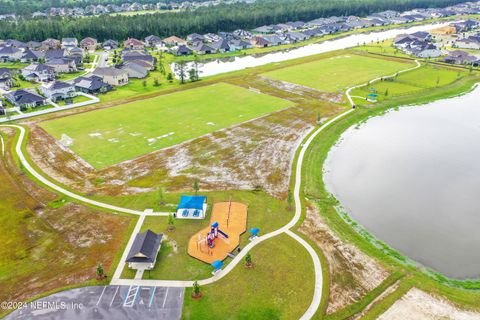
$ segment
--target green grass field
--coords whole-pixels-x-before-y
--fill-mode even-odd
[[[444,68],[433,65],[426,65],[418,69],[403,73],[393,79],[393,81],[380,81],[368,86],[353,90],[352,95],[355,96],[365,97],[371,92],[375,92],[378,94],[377,101],[382,101],[390,98],[395,97],[413,94],[450,84],[466,75],[469,72]]]
[[[256,227],[260,229],[263,234],[273,231],[288,223],[293,216],[293,211],[289,211],[285,202],[274,198],[262,192],[246,191],[223,191],[203,193],[207,196],[209,207],[208,214],[205,220],[187,220],[179,219],[175,221],[175,231],[168,231],[167,217],[147,217],[142,226],[142,231],[151,230],[158,233],[164,233],[170,240],[163,243],[154,269],[144,273],[144,279],[164,279],[177,280],[200,279],[211,276],[212,267],[188,255],[187,248],[191,236],[210,223],[210,213],[213,203],[230,199],[247,204],[248,208],[247,230]],[[164,200],[169,203],[177,203],[181,194],[177,193],[167,193]],[[250,233],[246,232],[240,236],[240,247],[245,247],[249,242]],[[122,277],[133,278],[136,272],[125,267]],[[177,247],[175,251],[170,241],[174,241]],[[150,204],[145,203],[144,208]],[[305,261],[301,263],[309,263]]]
[[[398,71],[414,66],[413,62],[411,63],[404,63],[383,59],[373,58],[351,54],[333,57],[312,62],[276,70],[262,74],[265,76],[277,80],[285,81],[328,92],[334,92],[341,91],[350,86],[364,83],[376,77],[386,75],[390,75]]]
[[[194,300],[190,297],[192,289],[186,289],[184,306],[182,314],[182,319],[254,319],[258,320],[285,319],[299,319],[310,305],[313,294],[314,273],[311,258],[308,253],[299,243],[292,239],[288,235],[282,234],[259,245],[251,250],[252,260],[256,267],[247,270],[241,263],[237,266],[224,278],[213,284],[202,288],[203,297],[198,300]]]
[[[134,102],[116,107],[99,110],[50,121],[40,124],[43,128],[57,139],[61,139],[64,134],[73,139],[72,150],[96,168],[101,168],[183,142],[190,139],[291,106],[291,102],[267,95],[253,92],[243,88],[223,83],[212,85]]]

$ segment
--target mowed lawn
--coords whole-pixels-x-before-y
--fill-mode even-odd
[[[440,67],[433,65],[425,65],[420,68],[404,73],[400,74],[391,81],[380,81],[368,86],[353,90],[352,95],[366,98],[368,94],[373,92],[378,95],[377,100],[380,101],[399,96],[414,94],[450,84],[466,75],[467,72]]]
[[[269,78],[301,85],[327,92],[336,92],[345,90],[347,87],[364,83],[369,81],[376,77],[390,75],[398,71],[406,69],[415,65],[414,63],[405,63],[384,59],[368,57],[352,54],[342,55],[284,68],[262,74]]]
[[[52,120],[41,124],[43,128],[57,139],[69,142],[71,149],[96,168],[102,168],[149,153],[156,150],[171,146],[202,135],[282,109],[292,106],[291,102],[225,83],[219,83],[212,85],[183,91],[114,107]]]

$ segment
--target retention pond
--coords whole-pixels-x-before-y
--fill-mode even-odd
[[[465,95],[420,106],[401,108],[381,116],[372,118],[358,127],[352,127],[344,133],[335,147],[331,149],[324,167],[324,179],[328,189],[340,202],[346,212],[379,239],[414,260],[452,278],[480,278],[480,87]]]

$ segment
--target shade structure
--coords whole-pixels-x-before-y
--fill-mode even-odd
[[[223,266],[223,262],[219,260],[214,261],[211,265],[217,270],[219,269]]]
[[[257,228],[252,228],[250,231],[251,234],[256,236],[256,234],[257,236],[260,230]]]

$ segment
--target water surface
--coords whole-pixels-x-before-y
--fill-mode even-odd
[[[480,278],[480,87],[470,93],[460,97],[439,101],[422,106],[401,108],[380,117],[372,118],[358,129],[351,128],[345,132],[337,146],[330,151],[324,169],[326,186],[352,217],[377,237],[411,258],[448,276],[458,278]]]

